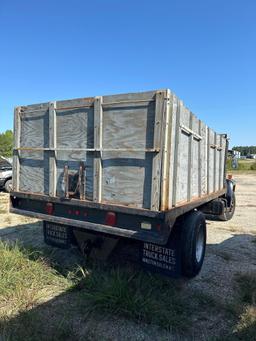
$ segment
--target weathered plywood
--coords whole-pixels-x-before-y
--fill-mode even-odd
[[[104,152],[102,162],[103,171],[102,188],[102,202],[106,202],[116,204],[120,204],[142,208],[150,208],[151,202],[151,189],[152,167],[152,154],[140,152],[135,153],[133,152],[119,152],[118,154],[114,152]]]
[[[189,149],[190,141],[190,135],[183,130],[179,126],[179,143],[178,148],[176,152],[178,153],[177,167],[176,190],[176,203],[180,202],[187,201],[188,195],[188,177],[189,157],[190,147]],[[190,112],[181,102],[180,107],[180,125],[184,126],[189,127],[190,123]]]
[[[63,110],[65,109],[60,109],[56,112],[57,146],[59,148],[77,149],[78,148],[93,148],[94,144],[94,113],[92,107],[87,107],[83,108],[78,108]]]
[[[102,201],[127,205],[144,208],[151,208],[151,190],[152,166],[154,154],[144,151],[154,147],[155,104],[154,101],[137,103],[132,102],[121,105],[108,107],[103,105],[103,133],[102,146],[103,150],[114,150],[110,152],[103,152],[102,159],[103,178],[102,181]],[[117,101],[124,102],[124,98],[118,97]],[[160,181],[160,174],[157,179]],[[119,151],[124,149],[128,151]]]
[[[34,151],[20,151],[20,162],[19,185],[19,190],[25,192],[45,194],[48,195],[49,193],[49,156],[48,152]]]
[[[104,149],[112,148],[113,149],[129,148],[134,149],[139,148],[143,149],[148,148],[153,148],[154,130],[155,106],[154,102],[145,102],[141,104],[136,104],[130,103],[126,106],[104,107],[103,112],[103,142],[102,142]]]
[[[41,148],[39,147],[45,148],[49,148],[49,118],[48,109],[45,108],[41,109],[36,109],[36,111],[26,110],[22,110],[20,114],[21,123],[20,124],[20,147],[26,147]]]

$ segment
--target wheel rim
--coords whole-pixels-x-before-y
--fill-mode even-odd
[[[203,225],[200,225],[199,230],[197,235],[196,248],[196,259],[198,263],[200,262],[203,256],[204,248],[204,232],[202,226]]]
[[[234,207],[234,198],[233,195],[230,203],[229,212],[232,212]]]
[[[12,189],[12,183],[8,183],[7,186],[7,190],[9,193]]]

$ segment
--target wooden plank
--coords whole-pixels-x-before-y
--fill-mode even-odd
[[[98,148],[101,149],[102,147],[102,101],[103,101],[102,97],[95,97],[94,108],[94,148]],[[102,198],[102,152],[97,152],[96,154],[95,152],[94,165],[94,173],[93,196],[93,200],[96,202],[101,202]]]
[[[133,93],[119,94],[113,95],[103,96],[103,105],[108,105],[109,103],[120,102],[128,101],[131,102],[136,101],[140,101],[144,100],[146,101],[150,101],[155,99],[155,95],[156,91],[150,91],[146,92],[139,92]],[[164,92],[166,90],[159,90]]]
[[[189,137],[188,156],[188,171],[187,190],[187,200],[190,201],[192,196],[192,185],[193,181],[192,176],[192,170],[193,152],[193,134],[191,133]],[[193,116],[191,112],[189,112],[189,127],[192,132],[193,126]]]
[[[198,196],[201,197],[202,193],[202,168],[203,166],[201,157],[201,153],[202,145],[204,141],[203,138],[198,142]],[[198,132],[201,137],[202,135],[202,123],[200,119],[199,122],[199,132]]]
[[[157,153],[153,156],[152,165],[152,175],[151,198],[151,210],[159,210],[160,198],[160,187],[161,165],[161,153]],[[164,110],[165,100],[165,91],[157,91],[156,94],[155,113],[154,136],[154,144],[153,148],[157,149],[161,147],[162,118]]]
[[[206,144],[207,152],[207,163],[206,167],[207,171],[207,194],[211,193],[210,192],[210,129],[211,128],[207,127],[207,137],[206,142],[207,140]]]
[[[172,109],[171,94],[168,89],[165,93],[165,98],[163,99],[165,104],[162,122],[162,141],[163,139],[162,146],[162,164],[161,185],[160,206],[160,210],[165,210],[168,208],[169,198],[169,171],[170,153],[169,149],[170,145],[171,126],[170,113]]]
[[[216,146],[217,142],[217,136],[215,131],[214,133],[214,146],[215,144],[214,153],[213,169],[213,191],[216,191],[216,168],[217,154],[217,150]]]
[[[219,181],[218,188],[219,190],[222,189],[223,185],[222,187],[223,181],[223,172],[222,163],[223,165],[222,159],[222,155],[224,151],[223,148],[223,138],[221,134],[220,136],[220,146],[221,150],[219,152]]]
[[[49,195],[54,197],[56,194],[57,172],[56,167],[56,153],[55,148],[57,147],[56,142],[56,102],[50,102],[49,105],[49,148],[54,148],[54,150],[49,151]]]
[[[13,185],[13,190],[15,191],[19,191],[19,187],[20,169],[20,161],[19,159],[20,155],[20,151],[18,150],[14,150],[13,153],[13,181],[12,179]],[[14,111],[14,148],[19,148],[20,146],[20,138],[21,126],[21,122],[20,115],[21,107],[16,107]]]
[[[172,92],[170,98],[170,103],[171,107],[170,110],[170,122],[169,126],[170,130],[169,135],[169,144],[168,148],[169,160],[169,172],[168,176],[169,180],[168,191],[169,191],[168,196],[168,209],[172,209],[173,191],[173,178],[174,166],[173,168],[174,163],[174,159],[175,141],[176,114],[177,110],[177,98]]]
[[[177,175],[178,171],[179,153],[179,145],[181,132],[180,131],[180,127],[181,107],[181,101],[178,100],[177,102],[177,106],[175,130],[174,142],[175,142],[174,152],[173,165],[173,181],[172,206],[175,206],[177,202]]]

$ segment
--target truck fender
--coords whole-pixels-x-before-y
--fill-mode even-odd
[[[226,196],[228,205],[229,207],[233,194],[234,191],[235,193],[235,188],[236,184],[234,180],[228,179],[226,179]]]

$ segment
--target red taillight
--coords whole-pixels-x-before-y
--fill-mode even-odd
[[[160,232],[161,230],[161,224],[160,223],[156,225],[157,230]]]
[[[105,219],[106,226],[107,225],[114,226],[116,223],[116,213],[112,212],[107,212]]]
[[[45,207],[45,210],[47,214],[52,215],[53,213],[54,208],[52,203],[47,203]]]

